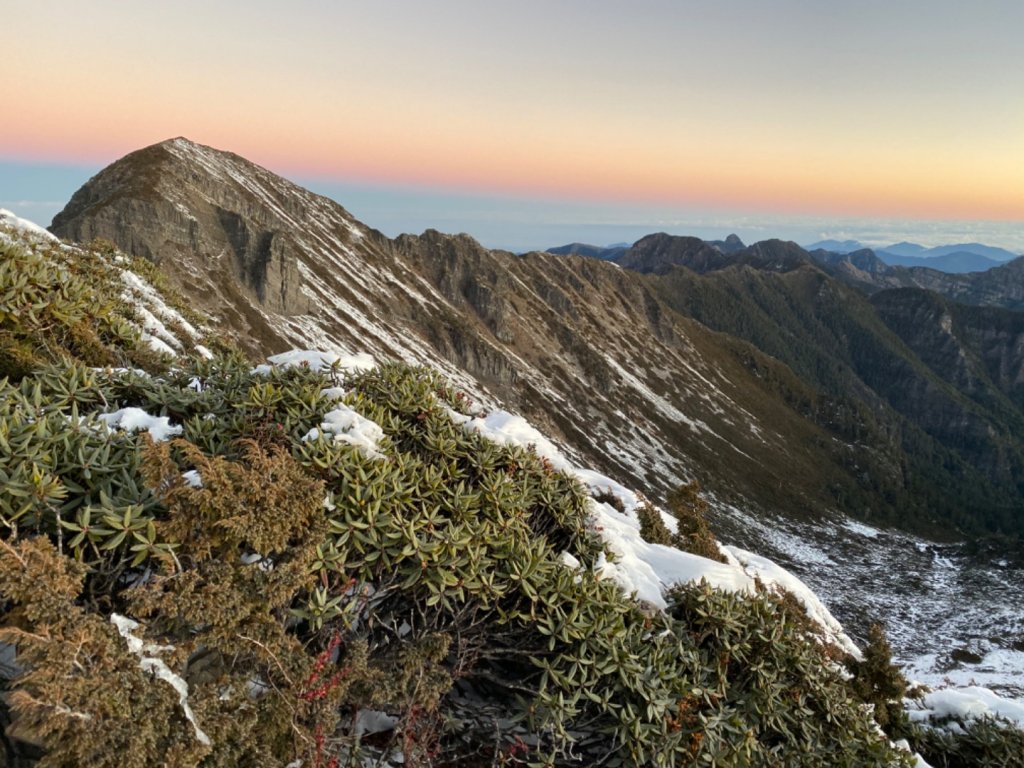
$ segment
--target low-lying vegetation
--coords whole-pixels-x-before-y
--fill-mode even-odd
[[[25,354],[0,350],[0,363],[21,368],[0,383],[0,640],[16,652],[4,681],[8,761],[43,766],[327,766],[696,765],[894,765],[910,763],[879,730],[871,707],[890,693],[845,674],[801,608],[777,593],[737,594],[688,583],[669,592],[665,611],[647,610],[599,573],[610,553],[588,516],[592,500],[578,482],[532,451],[493,443],[451,418],[467,401],[434,372],[398,364],[356,372],[302,365],[256,369],[240,356],[164,361],[145,371],[106,367],[122,359],[87,355],[55,316],[40,330],[14,316],[6,331]],[[693,486],[672,498],[680,528],[669,543],[715,555]],[[130,360],[133,335],[128,332],[100,343]]]

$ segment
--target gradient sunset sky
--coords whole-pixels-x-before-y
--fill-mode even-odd
[[[779,235],[799,240],[852,236],[876,244],[907,238],[930,244],[971,239],[1024,251],[1024,1],[768,0],[671,1],[363,2],[143,2],[8,0],[2,11],[4,53],[0,65],[0,205],[45,224],[80,184],[106,164],[141,146],[179,135],[235,152],[338,200],[365,222],[390,234],[433,228],[467,231],[489,245],[522,249],[588,239],[604,245],[659,229],[710,237],[737,231],[746,239]]]

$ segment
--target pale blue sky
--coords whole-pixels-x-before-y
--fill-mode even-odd
[[[178,134],[243,155],[283,175],[327,191],[371,225],[390,233],[431,227],[467,231],[490,245],[522,249],[567,240],[626,240],[655,228],[719,237],[733,230],[748,238],[770,233],[803,241],[841,232],[891,232],[934,243],[978,231],[991,243],[1024,251],[1024,2],[1020,0],[716,0],[559,0],[433,0],[295,0],[291,3],[178,0],[174,5],[100,0],[7,0],[3,13],[5,51],[0,64],[0,102],[6,105],[0,148],[0,203],[43,223],[89,174],[133,150]]]

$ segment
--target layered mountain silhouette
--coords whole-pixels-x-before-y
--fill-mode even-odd
[[[877,255],[890,266],[919,267],[924,267],[944,272],[957,273],[979,272],[987,270],[1004,263],[969,251],[952,251],[942,255],[923,257],[902,257],[883,251]]]
[[[955,255],[960,256],[971,254],[984,260],[984,263],[1001,263],[1015,259],[1022,254],[976,242],[944,245],[928,248],[919,244],[906,241],[874,249],[878,256],[889,264],[911,266],[927,266],[929,262],[934,266],[941,259]],[[841,254],[853,253],[869,247],[856,240],[843,240],[827,239],[805,246],[807,251],[825,250]]]
[[[96,174],[53,221],[52,232],[70,240],[110,239],[123,250],[156,261],[190,300],[219,320],[221,332],[254,353],[266,354],[297,346],[336,347],[436,365],[481,400],[499,399],[557,437],[583,460],[659,495],[682,480],[698,478],[715,498],[807,518],[838,510],[875,520],[946,532],[1019,532],[1024,525],[1024,423],[1020,363],[1024,332],[1013,306],[1024,306],[1024,265],[1011,261],[1001,280],[887,266],[871,254],[822,255],[779,240],[745,246],[737,237],[714,243],[656,233],[604,259],[548,253],[515,254],[485,249],[470,237],[432,231],[390,239],[351,217],[342,207],[239,157],[178,138],[132,153]]]
[[[845,254],[816,250],[810,256],[832,275],[869,293],[889,288],[916,287],[930,290],[962,303],[975,305],[1000,307],[1017,310],[1024,309],[1024,256],[985,270],[956,274],[923,266],[890,266],[870,248]],[[954,252],[949,258],[958,258]]]

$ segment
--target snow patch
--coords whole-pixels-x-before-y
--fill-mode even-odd
[[[555,469],[566,471],[571,469],[569,462],[553,443],[523,418],[503,410],[495,410],[482,417],[468,417],[450,410],[451,417],[458,423],[462,423],[465,429],[476,432],[495,443],[535,450],[538,455],[549,460]]]
[[[9,228],[17,232],[31,240],[51,243],[55,243],[59,242],[58,238],[49,232],[44,228],[28,220],[21,218],[9,210],[0,208],[0,224]]]
[[[111,413],[99,414],[98,418],[111,429],[119,429],[133,433],[144,430],[148,432],[153,439],[158,442],[164,441],[173,436],[181,434],[183,428],[179,425],[172,425],[168,416],[155,417],[136,407],[127,407]]]
[[[139,665],[141,669],[170,684],[178,694],[179,703],[187,720],[192,724],[197,740],[204,745],[211,746],[211,740],[201,729],[188,702],[188,686],[185,680],[173,672],[162,659],[148,654],[161,653],[173,650],[173,646],[158,646],[146,643],[133,632],[141,626],[135,621],[114,612],[109,619],[125,640],[129,651],[140,658]]]
[[[268,358],[268,364],[256,366],[254,372],[267,375],[275,366],[284,368],[300,366],[310,368],[316,371],[328,371],[335,365],[343,371],[363,371],[372,369],[377,365],[371,355],[363,353],[353,355],[311,350],[292,350]]]
[[[345,404],[338,404],[334,409],[326,413],[319,429],[313,428],[304,436],[303,440],[315,440],[323,433],[333,435],[336,442],[344,442],[354,446],[367,457],[373,459],[385,458],[378,448],[379,442],[384,436],[383,429],[376,423],[364,417]]]
[[[881,535],[882,532],[878,529],[868,525],[852,520],[847,520],[841,526],[851,532],[869,538],[875,538]]]
[[[754,591],[753,580],[737,567],[714,561],[668,546],[646,542],[641,536],[639,522],[636,516],[621,513],[609,505],[594,503],[591,517],[592,524],[614,556],[614,563],[603,559],[598,565],[598,571],[604,577],[613,579],[627,593],[660,609],[668,606],[663,594],[675,584],[704,580],[714,587],[731,591]]]
[[[962,720],[990,718],[1002,718],[1024,730],[1024,702],[1003,698],[989,689],[977,686],[969,686],[962,688],[948,688],[927,692],[922,700],[906,700],[906,708],[911,721],[927,724],[947,718],[954,718]]]
[[[341,387],[329,387],[321,390],[321,394],[326,398],[330,400],[340,400],[346,395],[346,390]]]

